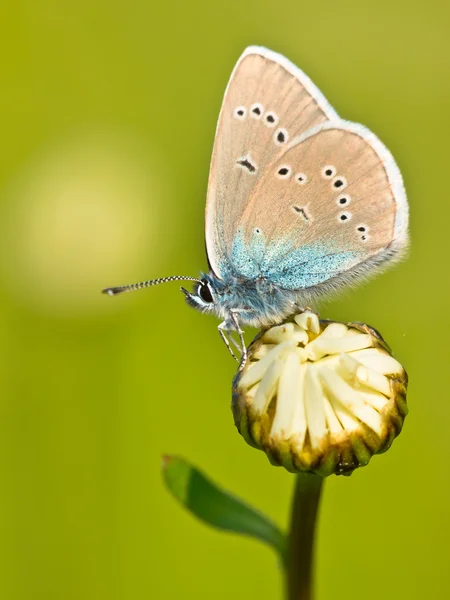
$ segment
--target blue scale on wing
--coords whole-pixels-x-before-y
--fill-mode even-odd
[[[282,288],[292,290],[308,288],[323,282],[350,268],[360,260],[360,253],[355,251],[337,251],[323,242],[311,244],[295,248],[290,240],[279,240],[275,242],[266,243],[263,233],[255,231],[247,242],[243,232],[239,230],[234,239],[230,260],[233,275],[253,279],[263,277]]]
[[[243,231],[239,230],[236,235],[233,242],[230,261],[232,272],[235,276],[242,276],[250,279],[254,279],[261,276],[261,271],[266,251],[266,241],[263,233],[254,231],[247,242]]]
[[[335,251],[331,248],[321,243],[316,243],[291,250],[281,261],[268,267],[262,275],[282,288],[292,290],[308,288],[323,282],[347,270],[359,261],[360,253],[355,251]]]

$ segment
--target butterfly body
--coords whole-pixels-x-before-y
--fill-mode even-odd
[[[340,290],[344,286],[363,281],[404,256],[408,243],[408,206],[401,174],[391,154],[378,138],[364,126],[341,119],[320,91],[304,73],[284,57],[262,47],[248,47],[235,66],[226,90],[218,122],[210,170],[206,208],[205,236],[210,272],[200,276],[192,293],[182,288],[189,304],[201,311],[215,313],[222,321],[218,331],[236,330],[239,334],[244,358],[245,350],[241,325],[264,327],[272,325],[304,306],[310,306],[319,296]],[[105,290],[111,294],[136,289],[135,285]],[[136,285],[144,287],[169,280],[165,278]]]
[[[297,294],[291,291],[279,288],[271,281],[262,277],[251,279],[244,277],[237,277],[230,274],[224,279],[219,279],[214,273],[202,274],[201,284],[200,282],[192,294],[184,290],[188,304],[204,313],[213,313],[224,321],[224,330],[232,330],[236,328],[230,315],[234,314],[241,325],[256,327],[267,327],[295,311]],[[201,291],[206,285],[210,292],[210,296]]]

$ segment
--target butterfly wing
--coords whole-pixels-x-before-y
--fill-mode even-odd
[[[237,224],[230,260],[233,269],[248,277],[257,272],[281,288],[295,290],[311,288],[328,281],[335,287],[367,272],[367,266],[376,267],[401,254],[407,245],[408,208],[401,175],[390,153],[374,134],[362,126],[338,119],[324,123],[293,140],[268,168],[254,189]]]
[[[327,282],[328,287],[335,287],[367,272],[401,254],[407,243],[408,208],[401,176],[392,156],[375,135],[362,126],[341,120],[312,82],[298,69],[283,57],[263,48],[251,47],[245,51],[235,67],[226,91],[219,120],[211,165],[206,214],[206,242],[210,265],[217,276],[222,278],[229,274],[251,278],[263,277],[281,288],[295,290],[314,288]]]
[[[229,258],[237,226],[248,203],[252,190],[256,188],[267,168],[283,151],[288,141],[313,127],[330,119],[336,119],[337,115],[321,93],[306,75],[282,56],[263,48],[249,46],[240,58],[231,76],[224,98],[217,128],[211,165],[206,208],[206,242],[208,257],[211,267],[218,277],[224,277],[229,270]]]

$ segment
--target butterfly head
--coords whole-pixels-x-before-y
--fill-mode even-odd
[[[176,281],[194,281],[194,290],[190,292],[182,286],[181,289],[185,296],[187,303],[201,312],[208,313],[214,312],[218,313],[218,306],[220,302],[218,287],[218,280],[211,275],[207,275],[201,274],[201,278],[197,278],[186,276],[173,276],[150,280],[134,284],[108,288],[102,290],[104,294],[112,295],[116,295],[141,289],[164,283]]]
[[[215,312],[216,302],[217,302],[216,293],[212,284],[205,276],[202,279],[197,281],[195,285],[194,289],[191,293],[183,287],[181,287],[181,291],[185,294],[186,302],[192,307],[204,313],[208,313]]]

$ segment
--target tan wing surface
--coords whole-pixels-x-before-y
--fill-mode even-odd
[[[285,253],[304,247],[316,248],[319,240],[325,254],[354,253],[346,261],[333,263],[333,268],[347,270],[360,263],[378,255],[382,260],[384,251],[391,256],[405,247],[407,243],[408,208],[401,175],[391,155],[374,134],[360,125],[339,120],[328,122],[290,142],[283,153],[270,166],[255,188],[237,225],[250,249],[256,232],[264,237],[267,249],[261,262],[265,271],[276,273],[277,265],[285,265],[282,247],[286,249]]]
[[[206,210],[206,242],[209,261],[214,272],[220,277],[224,273],[237,224],[241,219],[254,189],[259,183],[267,168],[284,150],[291,140],[311,128],[338,116],[309,78],[285,58],[264,48],[250,47],[241,56],[231,76],[224,98],[218,122],[210,172]]]

